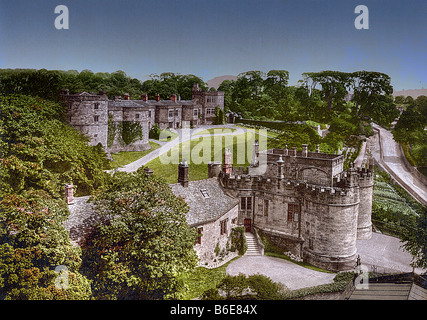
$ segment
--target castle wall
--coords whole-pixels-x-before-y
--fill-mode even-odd
[[[343,172],[343,156],[309,153],[307,157],[285,155],[285,150],[268,150],[267,155],[268,160],[266,173],[259,175],[255,175],[255,167],[250,167],[246,170],[233,168],[231,174],[220,172],[219,178],[227,192],[240,200],[243,196],[246,204],[249,196],[252,202],[250,210],[239,208],[239,224],[244,224],[246,219],[251,219],[252,225],[268,236],[271,242],[282,248],[284,252],[289,251],[304,258],[309,263],[326,269],[338,271],[352,269],[355,263],[357,250],[356,241],[362,234],[366,236],[371,232],[372,170],[357,170],[352,167]],[[283,162],[279,160],[281,154]]]
[[[357,238],[361,240],[366,240],[371,238],[372,234],[372,224],[371,220],[372,210],[373,179],[373,175],[372,171],[368,171],[363,169],[360,172],[359,185],[359,189],[360,201],[358,219],[357,234]]]

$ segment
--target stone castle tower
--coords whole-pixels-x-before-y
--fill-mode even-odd
[[[372,230],[371,222],[373,175],[373,164],[370,163],[369,169],[351,167],[347,170],[343,170],[344,156],[307,151],[307,145],[303,145],[303,151],[283,149],[271,149],[264,152],[255,151],[251,166],[245,169],[232,167],[230,163],[210,163],[208,169],[210,177],[216,176],[227,193],[240,200],[238,223],[245,226],[247,231],[253,231],[254,228],[266,235],[273,243],[283,249],[301,257],[310,264],[323,268],[336,271],[352,269],[356,262],[357,251],[356,240],[370,238]],[[259,173],[258,168],[263,161],[267,163],[265,172]],[[226,154],[223,161],[230,162],[232,157]]]

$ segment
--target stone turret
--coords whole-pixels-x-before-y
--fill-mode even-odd
[[[230,149],[226,148],[223,156],[223,160],[222,171],[225,173],[230,175],[232,172],[232,154],[230,151]]]
[[[178,183],[182,183],[180,184],[184,187],[188,187],[189,179],[189,168],[186,160],[184,158],[183,161],[179,163],[178,168]]]

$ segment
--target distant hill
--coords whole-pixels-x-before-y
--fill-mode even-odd
[[[427,89],[421,88],[423,89],[410,89],[406,90],[396,91],[393,92],[393,96],[399,96],[401,95],[406,97],[409,96],[413,97],[415,99],[419,96],[423,95],[426,96],[427,96]]]
[[[214,87],[216,90],[224,80],[233,80],[233,81],[237,80],[237,77],[232,75],[226,75],[222,76],[216,77],[212,79],[207,81],[208,87]]]

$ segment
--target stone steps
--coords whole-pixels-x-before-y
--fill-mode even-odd
[[[254,234],[247,232],[245,234],[247,245],[248,247],[246,252],[245,255],[251,255],[253,256],[257,255],[261,255],[261,251],[258,245],[257,240]]]

